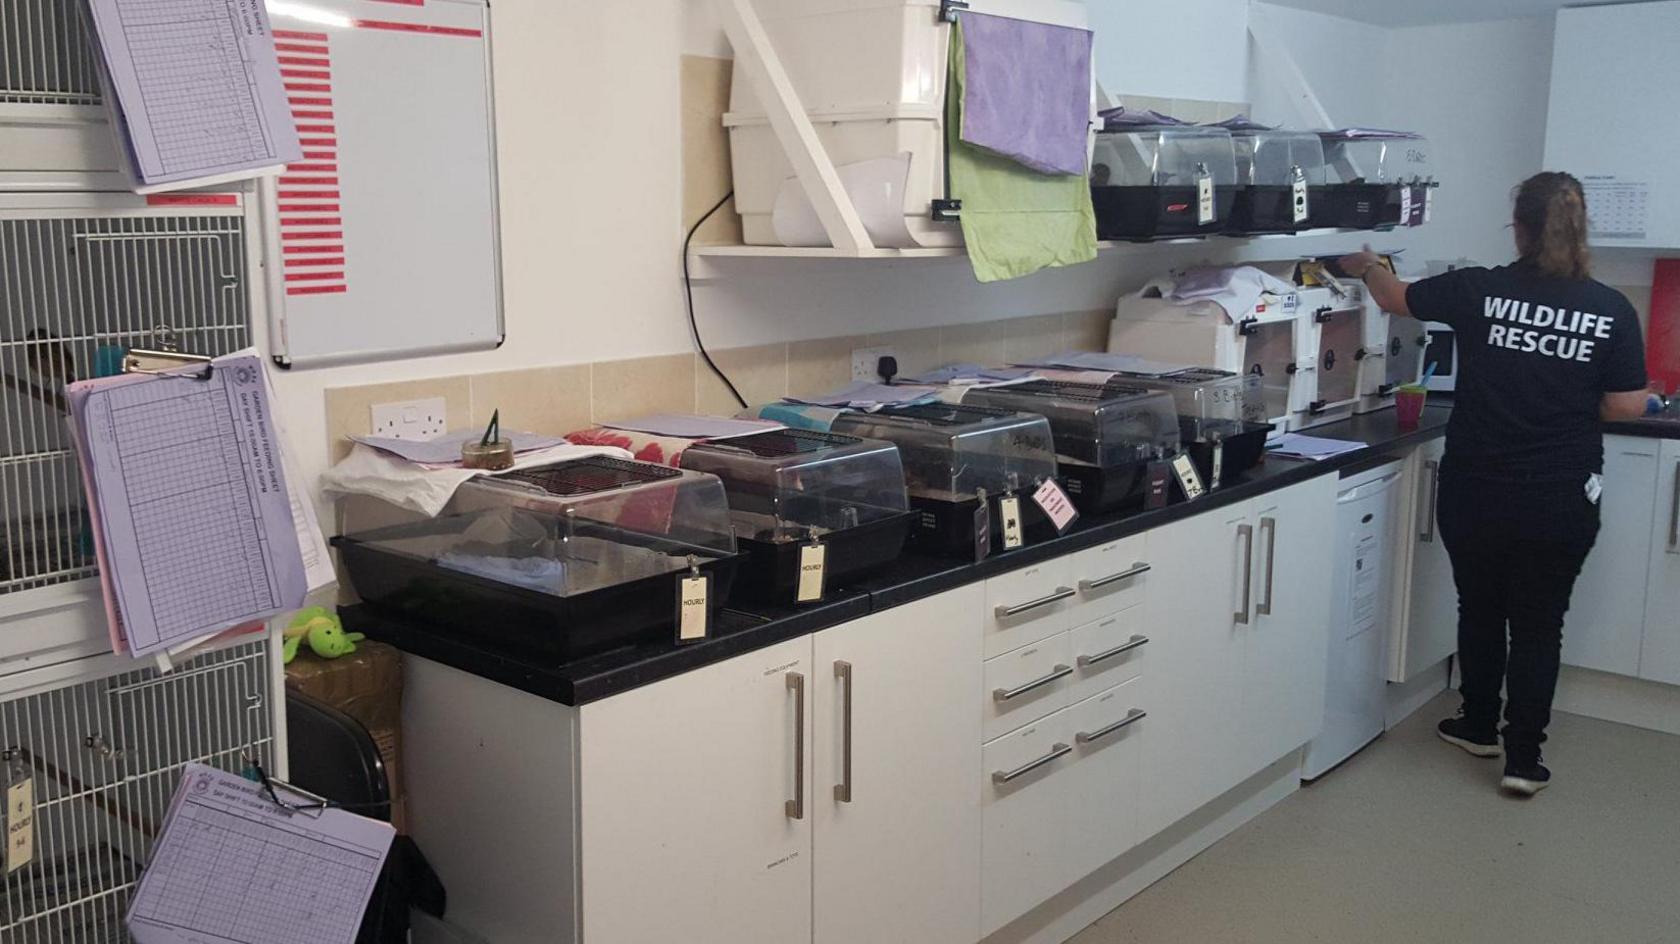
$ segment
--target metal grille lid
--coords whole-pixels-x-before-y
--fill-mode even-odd
[[[510,480],[534,486],[556,496],[573,496],[599,493],[623,487],[663,481],[681,477],[682,473],[677,469],[607,457],[585,457],[551,465],[508,472],[495,477],[499,480]]]
[[[690,448],[706,450],[739,450],[763,458],[775,458],[797,455],[807,455],[862,442],[859,438],[837,434],[788,428],[698,444]]]

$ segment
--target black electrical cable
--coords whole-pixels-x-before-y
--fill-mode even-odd
[[[714,361],[705,346],[698,328],[693,300],[692,283],[689,266],[689,250],[691,242],[697,231],[719,210],[733,198],[732,189],[696,221],[686,234],[682,248],[682,265],[686,310],[696,348],[708,367],[724,384],[742,408],[746,409],[749,405],[733,383]]]

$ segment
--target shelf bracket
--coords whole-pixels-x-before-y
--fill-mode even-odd
[[[735,52],[737,63],[746,67],[756,93],[764,106],[771,126],[834,248],[861,254],[875,248],[850,197],[805,110],[765,28],[749,0],[717,0],[725,33]]]

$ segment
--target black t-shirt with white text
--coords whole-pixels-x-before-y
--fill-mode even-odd
[[[1600,405],[1604,393],[1638,390],[1647,387],[1641,326],[1634,308],[1621,293],[1596,281],[1551,278],[1529,263],[1520,262],[1505,267],[1459,269],[1409,285],[1406,301],[1413,316],[1453,327],[1460,359],[1443,466],[1455,474],[1492,479],[1564,479],[1602,471],[1603,457]]]

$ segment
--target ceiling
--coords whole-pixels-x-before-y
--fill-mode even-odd
[[[1553,13],[1561,7],[1591,5],[1608,2],[1625,2],[1625,0],[1266,0],[1278,5],[1330,14],[1388,27],[1405,27],[1496,20]]]

